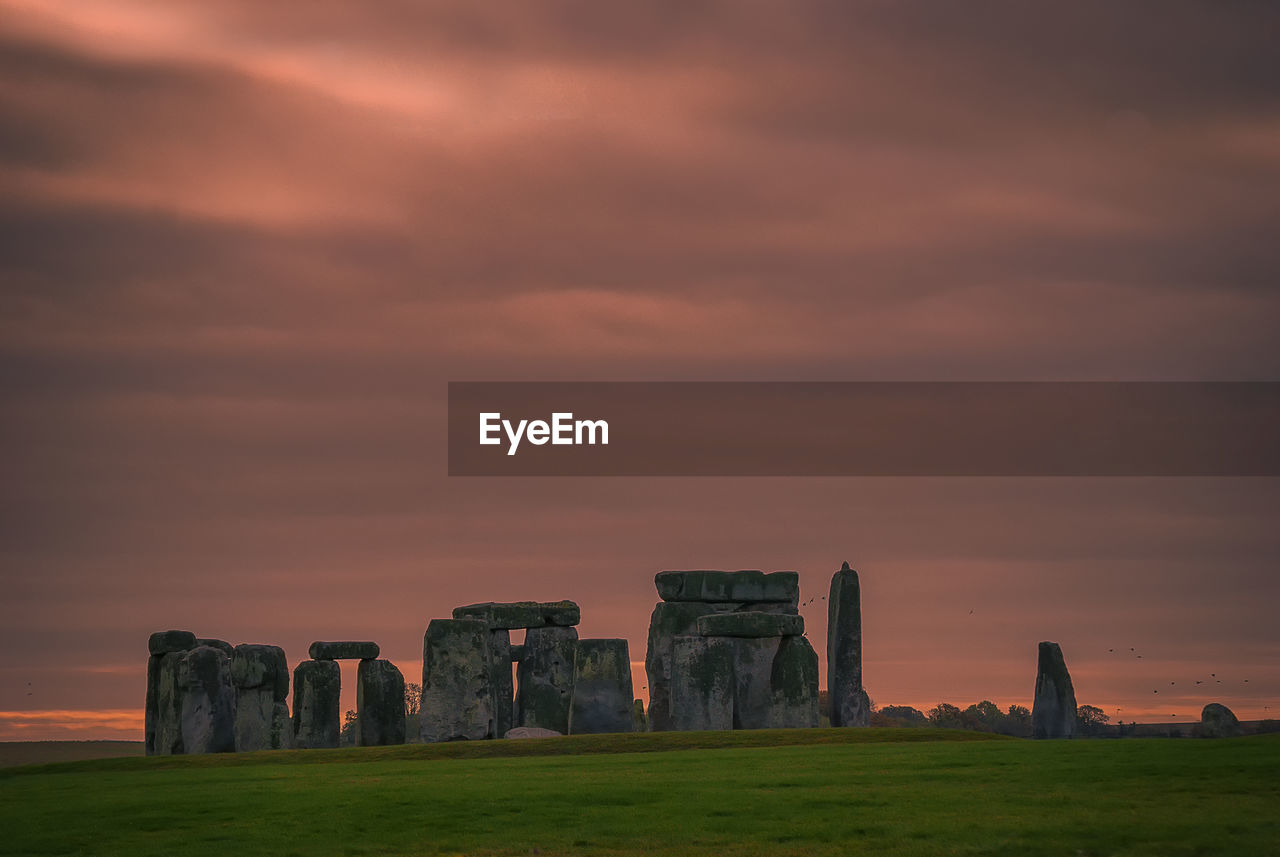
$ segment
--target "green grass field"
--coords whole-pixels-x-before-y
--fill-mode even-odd
[[[1280,735],[1214,741],[1150,739],[1036,742],[926,729],[868,729],[629,735],[226,756],[109,759],[0,770],[0,854],[251,855],[615,854],[620,855],[1112,855],[1280,855]]]

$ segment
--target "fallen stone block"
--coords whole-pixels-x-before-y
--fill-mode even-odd
[[[377,643],[369,641],[315,641],[309,647],[309,657],[314,660],[356,660],[375,659],[379,657],[380,649]]]
[[[702,616],[697,619],[697,632],[703,636],[749,637],[772,637],[802,635],[804,631],[804,621],[802,615],[780,614],[755,611],[750,612],[719,613]]]
[[[453,619],[476,619],[484,622],[492,629],[523,629],[550,626],[576,626],[580,621],[580,608],[575,602],[567,600],[553,602],[490,602],[461,606],[454,609]]]
[[[525,727],[521,726],[509,730],[503,737],[510,739],[535,739],[540,738],[563,737],[563,733],[558,732],[554,730],[536,727]]]

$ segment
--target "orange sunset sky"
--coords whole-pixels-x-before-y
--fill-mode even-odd
[[[862,571],[867,689],[878,704],[1031,704],[1039,639],[1061,642],[1080,700],[1129,721],[1192,722],[1207,701],[1226,702],[1244,720],[1280,711],[1280,479],[449,479],[444,472],[447,380],[1272,380],[1280,378],[1280,60],[1277,10],[1264,2],[998,2],[470,3],[48,2],[0,0],[0,503],[0,738],[140,738],[148,633],[161,628],[284,646],[293,666],[313,639],[372,639],[415,682],[426,622],[470,601],[575,598],[583,608],[583,636],[625,636],[642,663],[655,571],[668,568],[798,569],[803,601],[822,594],[843,559]],[[825,603],[803,607],[811,640],[824,651]]]

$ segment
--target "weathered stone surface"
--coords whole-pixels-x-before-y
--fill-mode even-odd
[[[771,680],[773,710],[770,720],[773,728],[817,728],[820,724],[818,695],[819,689],[819,664],[817,654],[806,637],[800,636],[790,636],[782,638],[773,662]]]
[[[453,614],[454,619],[476,619],[484,622],[492,629],[504,629],[508,630],[552,626],[576,626],[580,621],[580,608],[575,602],[567,600],[553,602],[490,602],[461,606],[454,609]]]
[[[655,581],[659,595],[664,601],[705,602],[779,602],[797,604],[799,592],[798,572],[780,571],[767,574],[758,570],[725,571],[692,570],[688,571],[665,571],[657,573]]]
[[[180,717],[183,751],[188,754],[234,752],[235,693],[230,679],[230,659],[219,647],[199,646],[182,656],[179,681],[183,688]]]
[[[644,702],[642,699],[634,699],[632,705],[633,727],[633,731],[638,732],[648,732],[648,722]]]
[[[374,659],[379,658],[380,648],[376,642],[366,641],[315,641],[310,645],[309,655],[313,660]]]
[[[271,749],[294,749],[296,745],[293,730],[292,718],[287,704],[283,702],[274,702],[270,739]]]
[[[314,660],[301,661],[294,670],[294,696],[293,729],[295,747],[301,749],[334,748],[339,746],[340,727],[339,722],[341,670],[334,660]]]
[[[769,613],[758,611],[743,612],[710,614],[697,618],[697,632],[703,636],[753,637],[772,637],[804,634],[804,619],[801,615]]]
[[[256,644],[243,644],[235,647],[231,656],[231,681],[236,690],[235,745],[237,751],[249,751],[286,748],[292,740],[292,727],[281,729],[279,708],[284,707],[284,717],[288,719],[288,708],[284,705],[289,689],[289,674],[285,653],[280,647]]]
[[[735,657],[734,640],[730,638],[681,635],[672,640],[669,721],[667,729],[682,731],[728,730],[734,728],[734,663]]]
[[[1208,703],[1202,710],[1200,729],[1200,736],[1208,738],[1219,738],[1238,737],[1244,733],[1237,718],[1228,707],[1219,703]]]
[[[1039,642],[1038,669],[1032,713],[1032,730],[1034,738],[1072,738],[1077,732],[1077,704],[1071,679],[1060,646],[1054,642]]]
[[[193,632],[180,630],[168,630],[151,634],[149,640],[149,651],[151,655],[160,655],[177,652],[184,652],[196,647],[197,643]]]
[[[525,727],[516,727],[508,731],[503,737],[510,739],[535,739],[540,738],[563,737],[563,733],[558,732],[554,730],[535,727]]]
[[[697,619],[714,611],[711,604],[692,602],[672,602],[662,601],[656,605],[651,615],[646,656],[646,670],[649,692],[649,727],[651,731],[666,731],[673,728],[670,686],[674,639],[679,636],[697,634]]]
[[[196,646],[205,646],[215,648],[222,652],[226,657],[231,657],[234,648],[229,642],[215,638],[196,638]]]
[[[289,687],[289,673],[285,652],[278,646],[258,644],[242,644],[235,647],[231,656],[231,672],[233,684],[238,688],[252,688],[267,687],[271,689],[273,701],[282,702],[287,699]]]
[[[775,658],[778,653],[782,638],[739,638],[729,638],[734,650],[733,677],[735,683],[734,688],[733,729],[756,729],[769,728],[774,725],[773,668]]]
[[[858,574],[845,562],[832,578],[828,599],[827,653],[828,687],[831,707],[830,722],[833,727],[864,727],[869,725],[870,705],[868,696],[863,686],[860,587]]]
[[[144,751],[147,756],[155,754],[155,738],[156,724],[158,717],[158,690],[161,656],[150,655],[148,659],[146,682],[146,690],[144,712]]]
[[[159,656],[156,683],[156,711],[154,723],[153,755],[175,755],[184,753],[181,726],[182,699],[186,692],[181,680],[181,671],[186,652],[171,652]]]
[[[516,722],[519,726],[545,728],[567,735],[574,687],[574,663],[578,636],[576,628],[550,626],[529,629],[526,633],[523,655],[517,668]]]
[[[515,724],[515,707],[513,673],[510,652],[510,631],[506,629],[490,629],[488,636],[488,650],[491,661],[491,670],[490,685],[494,699],[493,707],[494,715],[493,736],[505,735]]]
[[[490,634],[486,623],[479,620],[436,619],[431,621],[424,636],[424,642],[420,736],[423,743],[466,739],[480,740],[494,735],[494,701],[491,685],[492,668],[488,647]]]
[[[357,707],[356,742],[357,746],[379,746],[404,744],[406,736],[405,680],[399,669],[389,660],[360,660],[357,673]]]
[[[633,728],[631,708],[633,698],[628,646],[626,639],[583,639],[578,641],[575,654],[574,687],[570,718],[570,734],[631,732]]]
[[[524,657],[525,648],[523,644],[511,644],[509,647],[511,660],[514,664],[520,662]]]

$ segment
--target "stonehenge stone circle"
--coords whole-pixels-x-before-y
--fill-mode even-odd
[[[516,726],[547,729],[563,734],[569,734],[569,723],[574,687],[574,667],[578,636],[576,629],[572,627],[548,626],[528,629],[517,669]]]
[[[1032,730],[1034,738],[1073,738],[1077,731],[1077,705],[1071,679],[1060,646],[1055,642],[1039,642],[1038,667],[1032,714]]]
[[[287,699],[289,686],[289,673],[284,650],[277,646],[250,644],[242,644],[234,648],[230,663],[231,679],[236,695],[234,730],[234,743],[236,751],[249,751],[287,748],[291,744],[292,727],[282,722],[288,719]]]
[[[340,730],[339,718],[340,708],[340,688],[341,674],[339,665],[334,660],[307,660],[299,663],[294,672],[294,696],[293,729],[295,746],[300,749],[335,748],[339,746]]]
[[[627,641],[623,639],[582,639],[577,642],[574,666],[574,686],[569,724],[570,734],[629,732],[633,729],[632,703],[633,699],[631,675]]]
[[[869,698],[863,686],[860,586],[857,572],[846,561],[832,577],[828,598],[827,658],[828,689],[831,709],[830,720],[832,727],[864,727],[869,725],[870,711]]]
[[[179,717],[183,752],[190,754],[234,752],[235,693],[231,683],[230,659],[221,648],[210,646],[198,646],[182,656],[178,674],[178,684],[182,690]]]
[[[379,657],[380,649],[377,643],[366,641],[315,641],[309,647],[309,657],[314,660],[375,659]]]
[[[405,681],[400,670],[390,660],[366,659],[360,661],[357,674],[357,700],[356,745],[361,746],[375,746],[404,744],[406,736]]]
[[[484,621],[472,619],[432,619],[424,636],[420,739],[425,743],[466,739],[478,740],[494,736],[494,700],[491,688],[491,660],[489,652],[489,628]]]
[[[1240,723],[1230,708],[1219,703],[1208,703],[1202,710],[1199,733],[1202,737],[1217,738],[1237,737],[1243,734]]]

